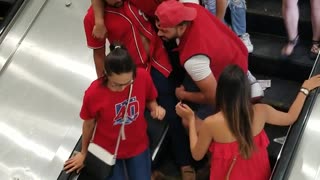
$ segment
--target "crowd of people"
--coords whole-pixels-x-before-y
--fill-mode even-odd
[[[288,125],[294,123],[310,90],[320,86],[320,75],[315,76],[303,83],[302,88],[288,113],[280,112],[265,104],[252,104],[253,101],[263,96],[263,91],[248,69],[248,53],[254,50],[245,27],[245,1],[230,1],[229,6],[234,15],[231,30],[223,20],[225,9],[229,3],[216,0],[217,8],[216,12],[210,12],[210,4],[207,4],[208,9],[196,3],[184,3],[174,0],[159,1],[155,0],[92,0],[92,4],[84,19],[84,26],[88,47],[92,49],[97,78],[86,91],[83,100],[80,116],[83,120],[82,145],[81,152],[66,161],[64,167],[67,172],[80,171],[83,167],[89,144],[95,130],[93,141],[101,146],[109,152],[114,153],[118,134],[123,123],[126,138],[121,141],[115,166],[108,180],[120,180],[128,178],[132,180],[152,179],[151,160],[145,113],[149,113],[152,118],[165,121],[169,124],[169,132],[166,138],[170,140],[171,148],[176,164],[180,167],[182,180],[196,180],[196,172],[193,163],[211,152],[210,168],[210,179],[269,179],[270,169],[266,148],[269,142],[263,128],[265,124]],[[110,52],[106,55],[106,45],[110,42]],[[132,95],[128,100],[128,93],[132,91]],[[123,114],[128,114],[126,119]]]

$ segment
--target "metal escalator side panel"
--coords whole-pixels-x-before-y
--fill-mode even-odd
[[[293,170],[293,167],[295,163],[295,157],[297,157],[297,154],[302,145],[300,143],[304,136],[304,133],[309,134],[307,129],[309,120],[311,122],[314,120],[310,120],[311,114],[315,112],[318,112],[319,106],[316,104],[320,90],[319,88],[315,89],[307,98],[305,102],[302,110],[297,120],[290,128],[288,132],[286,140],[279,154],[279,156],[270,178],[273,180],[288,179]],[[310,74],[310,77],[320,73],[320,60],[319,55],[315,61],[314,65]],[[311,148],[309,147],[301,147],[304,148]],[[317,118],[320,118],[317,114]],[[308,140],[303,140],[306,141]]]
[[[84,91],[96,76],[92,59],[92,51],[86,47],[85,36],[83,30],[83,18],[90,3],[89,1],[78,1],[66,8],[64,0],[48,1],[45,5],[45,0],[29,0],[25,7],[8,32],[0,46],[0,65],[10,60],[5,69],[1,69],[0,82],[0,145],[1,149],[0,154],[0,179],[9,179],[56,180],[64,163],[78,140],[81,133],[81,121],[79,117],[80,108]]]

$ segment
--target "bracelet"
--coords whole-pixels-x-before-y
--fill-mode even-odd
[[[309,90],[303,87],[301,87],[300,92],[301,92],[306,96],[308,96],[309,92]]]

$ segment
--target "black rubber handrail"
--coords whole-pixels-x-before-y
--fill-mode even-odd
[[[320,93],[320,89],[318,88],[310,94],[307,98],[305,102],[304,106],[299,116],[297,121],[291,126],[287,135],[285,143],[283,146],[278,159],[273,170],[272,175],[270,179],[275,180],[280,180],[287,179],[290,173],[290,171],[292,167],[295,155],[299,146],[305,127],[310,116],[310,114],[316,100],[317,95]],[[316,60],[310,75],[311,76],[315,75],[320,73],[320,60],[319,55],[317,59],[318,60]]]
[[[5,30],[9,25],[9,24],[18,11],[20,7],[21,7],[25,0],[9,0],[11,1],[5,0],[0,0],[0,3],[5,3],[9,5],[11,5],[9,11],[8,9],[8,13],[2,18],[5,18],[1,21],[3,21],[0,25],[0,36],[2,36],[2,35]]]

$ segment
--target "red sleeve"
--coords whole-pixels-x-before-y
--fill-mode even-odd
[[[90,106],[89,99],[87,91],[86,91],[84,96],[82,105],[81,109],[80,114],[81,119],[86,120],[90,120],[95,118],[95,117],[92,112]]]
[[[94,14],[93,9],[94,8],[90,7],[84,19],[84,28],[88,47],[93,49],[97,49],[105,46],[106,40],[99,40],[93,37],[92,34],[93,29],[95,24],[94,19]]]
[[[146,100],[155,100],[157,98],[158,94],[154,84],[149,73],[143,69],[141,69],[143,72],[143,76],[145,77],[146,85]]]

